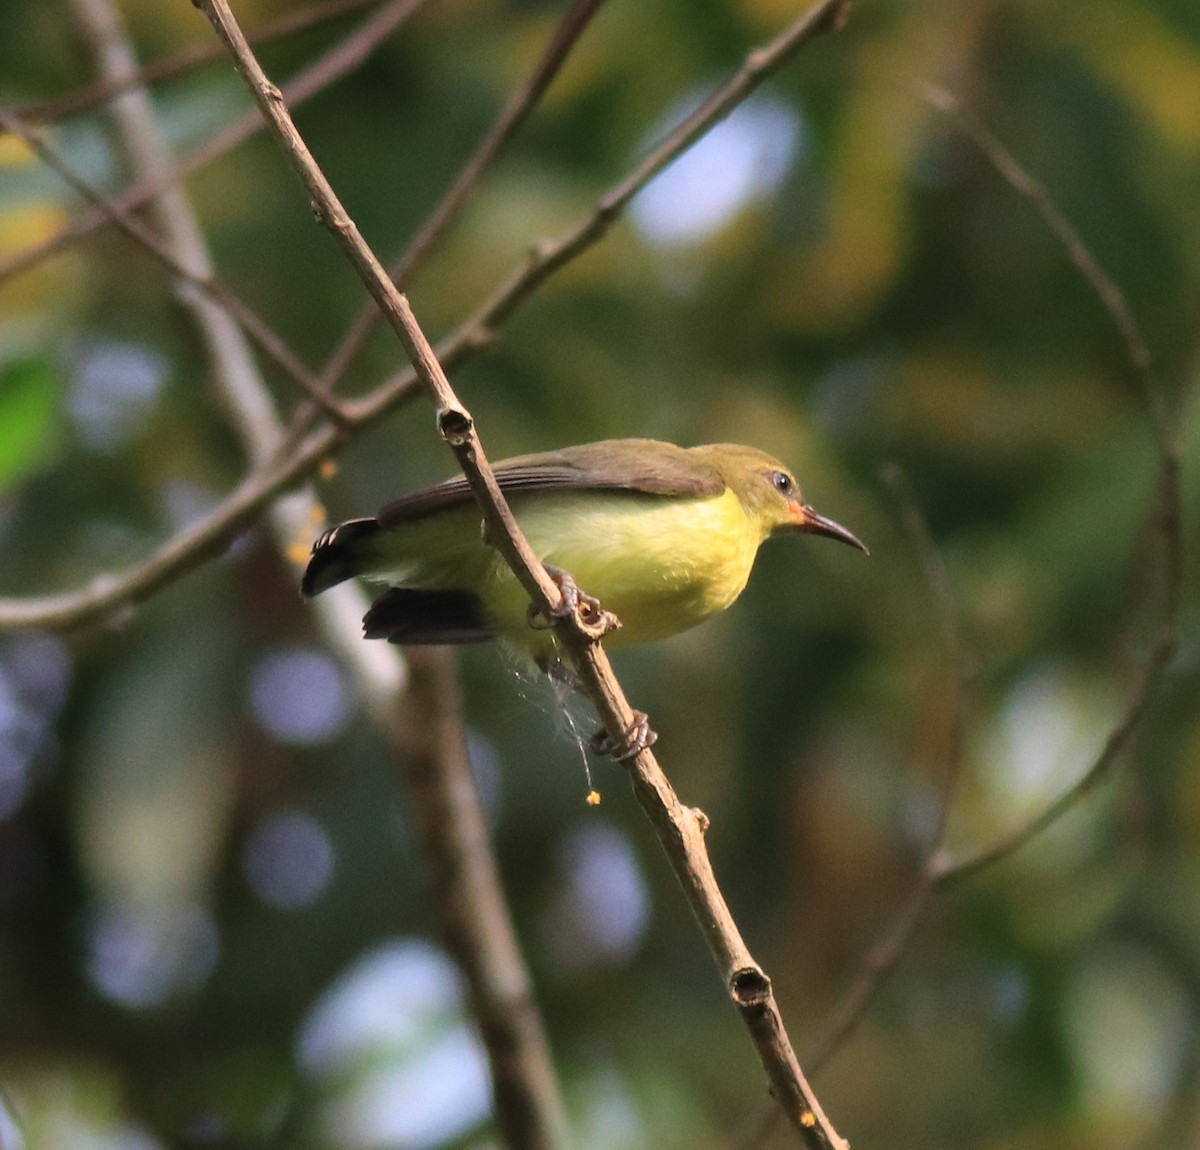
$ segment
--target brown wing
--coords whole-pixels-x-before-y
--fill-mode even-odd
[[[545,453],[516,457],[493,465],[497,480],[505,495],[566,490],[598,490],[625,491],[657,496],[702,498],[722,494],[726,485],[717,469],[688,451],[673,444],[646,439],[624,439],[595,442]],[[473,497],[465,478],[461,476],[397,499],[380,510],[376,518],[381,527],[393,529],[456,506],[468,504]]]

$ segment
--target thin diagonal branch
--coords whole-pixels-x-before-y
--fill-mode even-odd
[[[398,767],[408,782],[441,927],[467,981],[492,1069],[497,1122],[515,1149],[556,1150],[565,1144],[566,1122],[543,1025],[504,898],[478,798],[471,778],[454,664],[446,651],[419,655],[409,676],[398,648],[362,643],[359,622],[368,604],[360,587],[342,584],[316,614],[327,641],[343,655],[375,719],[393,746]],[[185,301],[213,359],[215,385],[252,461],[271,457],[284,431],[239,330],[218,304],[194,297]],[[150,177],[170,160],[146,90],[131,89],[112,104],[123,148],[140,175]],[[211,260],[198,223],[182,189],[174,187],[150,205],[175,259],[195,275],[211,277]],[[133,53],[112,0],[71,0],[106,75],[116,80],[135,71]],[[296,539],[311,534],[324,515],[311,487],[273,504],[269,517],[281,553],[291,555]]]
[[[1106,310],[1123,343],[1128,361],[1134,373],[1154,431],[1166,454],[1173,454],[1174,426],[1161,388],[1154,379],[1152,354],[1134,314],[1121,290],[1095,257],[1077,230],[1058,207],[1044,185],[1027,172],[987,127],[967,110],[955,95],[935,86],[926,84],[917,87],[921,98],[930,106],[947,116],[973,143],[1001,178],[1015,191],[1029,201],[1048,228],[1060,242],[1067,256]]]
[[[342,441],[343,433],[326,426],[313,433],[291,451],[285,460],[271,460],[253,469],[218,506],[165,541],[144,560],[117,575],[99,575],[81,588],[52,595],[0,600],[0,633],[31,629],[66,630],[103,622],[119,623],[129,611],[181,576],[206,560],[220,555],[239,534],[254,523],[272,502],[314,471]]]
[[[550,42],[527,79],[511,95],[494,123],[389,271],[392,281],[401,290],[405,290],[418,269],[425,261],[506,143],[524,122],[543,96],[592,18],[605,0],[576,0],[558,26]],[[329,358],[321,374],[321,380],[329,390],[335,389],[382,318],[378,308],[368,303],[353,321]]]
[[[221,46],[206,40],[193,43],[169,58],[152,63],[119,80],[102,80],[59,97],[22,106],[17,112],[26,124],[49,124],[94,109],[124,91],[140,87],[148,87],[179,76],[202,65],[224,59],[226,54]],[[324,0],[262,24],[250,33],[250,41],[258,46],[289,37],[381,3],[384,0]]]
[[[1176,653],[1182,583],[1182,537],[1176,432],[1152,367],[1152,357],[1133,312],[1121,292],[1042,185],[1027,173],[984,125],[963,112],[957,98],[939,89],[921,84],[918,91],[928,104],[949,115],[988,159],[1000,177],[1027,200],[1063,245],[1068,257],[1105,308],[1122,339],[1128,361],[1142,391],[1144,407],[1159,448],[1159,482],[1149,516],[1159,532],[1163,569],[1162,622],[1131,699],[1090,766],[1073,784],[1028,821],[979,851],[955,857],[945,849],[946,827],[961,771],[965,726],[961,703],[954,708],[951,766],[946,776],[934,838],[914,887],[879,942],[870,950],[809,1059],[814,1068],[822,1067],[854,1029],[886,976],[895,968],[933,894],[1011,856],[1053,824],[1106,778],[1130,743],[1157,684]],[[919,549],[940,622],[945,649],[954,668],[960,696],[966,678],[963,654],[945,568],[929,537],[917,503],[900,488],[902,516]]]
[[[955,882],[1010,855],[1055,822],[1114,768],[1130,741],[1161,676],[1172,661],[1177,648],[1182,591],[1183,549],[1180,471],[1176,428],[1165,396],[1153,370],[1153,359],[1136,317],[1120,289],[1096,259],[1076,229],[1058,207],[1043,184],[1033,178],[983,124],[964,110],[959,99],[942,89],[927,85],[918,87],[922,99],[946,116],[969,138],[1005,182],[1026,200],[1060,242],[1066,255],[1104,307],[1121,339],[1158,447],[1158,485],[1149,513],[1161,546],[1163,600],[1159,627],[1125,712],[1112,729],[1098,757],[1079,779],[1041,812],[991,846],[963,858],[941,857],[932,872],[939,885]]]
[[[885,466],[881,475],[895,497],[906,534],[921,563],[930,600],[941,637],[941,644],[953,695],[951,707],[951,739],[944,768],[935,824],[916,880],[890,926],[867,953],[807,1058],[815,1074],[852,1033],[884,980],[896,966],[921,920],[937,884],[932,869],[943,855],[951,811],[961,780],[965,759],[966,722],[964,700],[967,677],[966,661],[948,571],[932,540],[921,508],[898,465]]]
[[[290,81],[285,90],[289,102],[294,106],[310,98],[356,67],[398,27],[414,14],[427,0],[390,0],[384,7]],[[257,110],[250,110],[151,182],[142,181],[111,199],[110,203],[120,211],[129,212],[145,205],[166,189],[213,162],[253,135],[263,127],[263,119]],[[84,213],[45,240],[0,260],[0,284],[110,224],[110,216],[98,208]]]
[[[540,245],[531,253],[528,263],[493,294],[467,323],[488,331],[501,323],[547,278],[603,236],[635,196],[655,176],[729,114],[802,47],[824,33],[840,28],[847,21],[851,7],[849,0],[832,0],[814,5],[766,45],[750,52],[739,71],[689,115],[603,196],[592,213],[560,238]]]
[[[528,592],[535,608],[548,616],[559,615],[555,628],[616,746],[634,724],[634,715],[593,629],[582,615],[557,612],[562,598],[512,516],[488,464],[470,413],[459,401],[418,324],[410,306],[362,238],[293,124],[279,89],[268,80],[224,0],[199,0],[202,9],[229,47],[246,82],[306,188],[318,214],[357,271],[401,341],[437,414],[439,432],[455,454],[479,504],[492,541]],[[811,1147],[840,1149],[846,1145],[826,1118],[798,1063],[782,1021],[768,977],[748,953],[714,877],[702,836],[708,821],[697,812],[683,807],[648,748],[632,759],[631,771],[635,792],[655,828],[691,904],[732,998],[751,1034],[775,1096],[803,1140]],[[814,9],[824,19],[842,6],[828,1]]]
[[[404,703],[407,721],[397,724],[397,761],[409,798],[430,882],[430,900],[447,947],[463,970],[491,1067],[496,1121],[512,1150],[547,1150],[568,1145],[567,1123],[540,1014],[503,893],[467,751],[460,689],[453,652],[447,648],[412,648],[408,653],[412,675]]]
[[[135,217],[122,210],[73,168],[39,131],[30,128],[8,109],[0,104],[0,127],[23,140],[45,164],[59,174],[73,189],[107,215],[121,231],[140,245],[177,279],[221,306],[271,359],[286,372],[307,395],[316,407],[340,422],[343,418],[336,400],[291,349],[283,338],[227,285],[211,274],[198,273],[183,265],[159,238]]]
[[[559,237],[536,244],[526,260],[446,339],[438,354],[444,365],[454,364],[477,348],[487,346],[497,331],[523,303],[554,274],[603,239],[629,203],[651,180],[750,95],[773,73],[813,39],[843,26],[851,9],[850,0],[828,0],[809,9],[767,44],[750,51],[739,71],[678,125],[600,197],[593,209]],[[413,393],[417,383],[407,370],[380,384],[369,396],[345,402],[345,410],[356,418],[371,419]]]

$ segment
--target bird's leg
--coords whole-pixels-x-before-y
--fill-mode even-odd
[[[570,573],[550,564],[545,564],[545,571],[560,589],[561,603],[548,613],[530,604],[527,615],[529,626],[535,629],[543,630],[551,628],[558,618],[574,617],[580,629],[589,639],[598,640],[621,625],[614,614],[603,609],[599,600],[580,589]]]
[[[646,712],[635,710],[633,723],[620,740],[613,740],[606,730],[601,730],[591,737],[589,745],[593,752],[599,755],[610,756],[617,762],[626,762],[657,742],[657,734],[650,726]]]
[[[656,742],[658,735],[650,726],[647,713],[635,710],[633,723],[620,740],[613,740],[603,728],[591,736],[588,742],[589,748],[598,755],[610,756],[617,762],[627,761]],[[561,660],[553,657],[541,657],[536,660],[538,668],[549,678],[570,688],[580,695],[587,696],[583,680],[575,669]]]

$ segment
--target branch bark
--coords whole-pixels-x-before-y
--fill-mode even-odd
[[[566,1116],[550,1059],[543,1024],[510,915],[506,909],[482,808],[471,773],[464,728],[461,694],[453,652],[447,648],[412,648],[408,653],[412,675],[402,722],[394,726],[399,769],[408,794],[430,883],[430,900],[446,945],[465,975],[474,1014],[489,1055],[497,1125],[512,1150],[552,1150],[570,1145]]]
[[[580,675],[614,745],[618,745],[635,722],[633,712],[590,623],[578,613],[566,617],[559,612],[561,596],[514,519],[488,463],[470,413],[458,399],[403,294],[399,292],[345,210],[292,121],[280,90],[267,78],[224,0],[197,0],[220,37],[226,42],[246,83],[307,190],[317,214],[352,263],[407,352],[421,384],[436,410],[439,433],[455,454],[482,511],[489,535],[529,594],[535,609],[556,620],[555,630]],[[646,749],[631,761],[634,790],[658,834],[699,922],[732,999],[752,1036],[775,1096],[805,1143],[812,1147],[845,1148],[808,1084],[789,1041],[767,975],[749,954],[715,880],[702,837],[708,819],[681,804],[652,752]],[[845,5],[827,1],[813,9],[815,22],[824,23]]]

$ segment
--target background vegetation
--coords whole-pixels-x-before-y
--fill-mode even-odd
[[[946,845],[959,856],[992,844],[1084,774],[1124,714],[1168,598],[1153,527],[1157,451],[1121,334],[1046,222],[921,88],[933,82],[957,93],[1050,193],[1141,321],[1182,447],[1186,542],[1195,536],[1200,428],[1192,398],[1200,362],[1200,7],[1175,0],[863,0],[844,29],[811,45],[639,198],[606,239],[541,288],[504,326],[493,346],[451,373],[493,457],[610,436],[753,442],[793,463],[812,502],[870,543],[871,559],[812,540],[772,544],[738,606],[690,635],[617,658],[623,683],[660,732],[659,754],[685,801],[710,815],[709,851],[750,946],[771,975],[800,1058],[822,1041],[868,956],[907,905],[938,823],[943,780],[960,763]],[[287,560],[257,527],[219,556],[103,626],[0,636],[0,1147],[491,1146],[486,1071],[452,967],[438,943],[405,795],[352,676],[322,643]],[[1113,771],[1026,848],[932,896],[888,979],[815,1080],[822,1103],[855,1147],[1193,1147],[1200,1136],[1200,681],[1194,568],[1186,568],[1180,650]],[[759,1136],[763,1076],[619,767],[591,766],[603,804],[590,808],[582,753],[552,694],[487,648],[461,655],[472,755],[522,945],[539,994],[578,1145],[591,1148],[789,1145],[785,1128]],[[127,567],[220,500],[245,474],[243,452],[209,386],[211,366],[161,267],[109,229],[0,284],[0,595],[43,596]],[[412,288],[414,309],[435,339],[454,329],[537,244],[581,218],[655,139],[800,11],[782,0],[609,2]],[[388,255],[402,247],[543,49],[565,5],[433,0],[359,67],[296,111],[300,128],[372,246]],[[186,182],[221,274],[309,364],[322,363],[365,296],[263,132]],[[393,495],[452,472],[420,400],[359,434],[321,488],[332,518],[367,513]],[[93,81],[68,5],[17,0],[0,6],[0,100],[18,109]],[[83,210],[79,198],[12,136],[0,139],[0,259],[31,247]],[[160,122],[182,155],[250,106],[224,60],[155,87]],[[165,58],[213,33],[191,4],[120,0],[141,60]],[[128,180],[101,109],[55,123],[51,137],[71,163],[111,192]],[[260,48],[280,82],[343,36],[363,13]],[[359,395],[404,365],[395,337],[377,335],[341,391]],[[926,552],[903,522],[918,507],[949,576],[948,602],[929,583]],[[235,11],[248,27],[291,9],[283,0],[242,0]],[[959,624],[964,669],[946,655],[946,606]],[[268,372],[283,412],[301,400],[294,383]],[[903,470],[907,497],[880,479],[887,464]]]

